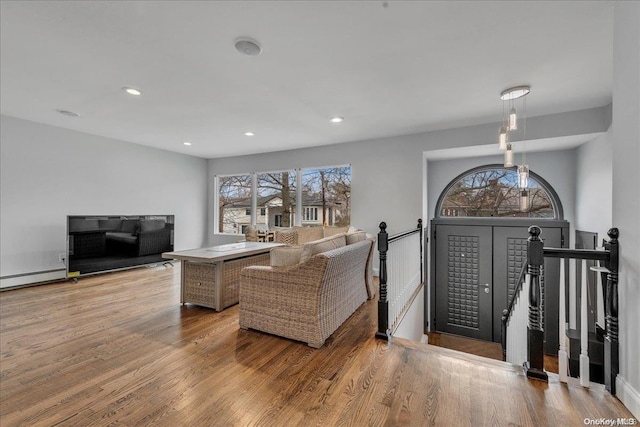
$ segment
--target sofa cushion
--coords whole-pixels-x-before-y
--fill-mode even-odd
[[[295,226],[294,225],[293,229],[297,234],[297,240],[298,244],[303,244],[317,240],[318,240],[323,238],[323,227]]]
[[[136,244],[138,238],[137,237],[128,232],[105,232],[107,240],[128,244]]]
[[[359,232],[350,233],[346,234],[346,244],[349,245],[362,241],[366,239],[366,232],[364,231],[357,231]]]
[[[71,218],[69,220],[69,231],[73,232],[80,231],[91,230],[95,230],[99,229],[99,223],[98,219]]]
[[[301,263],[309,259],[313,256],[317,254],[322,253],[334,249],[346,246],[346,241],[345,234],[341,233],[333,236],[310,242],[304,244],[300,260]]]
[[[123,220],[116,218],[114,219],[99,220],[99,223],[100,229],[106,229],[116,231],[121,231],[122,221]]]
[[[323,237],[328,237],[341,233],[346,233],[349,228],[348,226],[342,227],[330,226],[327,226],[323,227]]]
[[[275,243],[281,243],[289,245],[298,245],[297,232],[292,229],[286,229],[275,229]]]
[[[136,219],[127,219],[122,221],[121,232],[126,233],[132,234],[133,235],[136,233],[139,221]]]
[[[299,263],[300,261],[303,248],[302,246],[285,246],[281,247],[277,247],[270,250],[270,265],[273,267],[278,267],[295,265]]]
[[[258,231],[256,227],[252,225],[248,225],[245,229],[245,240],[249,242],[257,242],[257,231]]]
[[[140,220],[139,228],[139,232],[141,233],[155,231],[165,228],[165,220],[157,219],[151,220]]]

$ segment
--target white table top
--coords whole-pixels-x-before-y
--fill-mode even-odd
[[[283,243],[247,242],[239,242],[230,244],[180,251],[168,252],[162,253],[162,258],[167,259],[174,259],[198,262],[215,262],[238,258],[246,256],[268,252],[274,247],[283,246]]]

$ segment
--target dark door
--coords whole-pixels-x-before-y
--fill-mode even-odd
[[[437,227],[436,252],[436,307],[437,329],[440,331],[490,341],[492,340],[492,300],[491,296],[492,270],[492,227],[476,226],[455,226],[443,225]]]

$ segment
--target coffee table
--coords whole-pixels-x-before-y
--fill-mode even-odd
[[[239,299],[239,292],[240,272],[244,267],[258,265],[270,265],[269,251],[275,247],[284,245],[280,243],[242,242],[197,249],[162,253],[162,258],[181,260],[181,281],[180,304],[190,303],[215,309],[220,312],[225,308],[238,303]]]

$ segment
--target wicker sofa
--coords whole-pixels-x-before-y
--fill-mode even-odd
[[[339,247],[315,254],[297,264],[285,266],[253,266],[244,268],[241,273],[239,322],[242,329],[253,329],[304,342],[315,348],[321,347],[329,336],[367,300],[368,293],[365,281],[365,269],[373,244],[371,239],[367,238],[351,244],[331,244]],[[314,241],[304,245],[314,245]],[[342,232],[342,241],[346,240]],[[327,245],[321,241],[318,245]],[[322,241],[333,239],[329,237]]]

